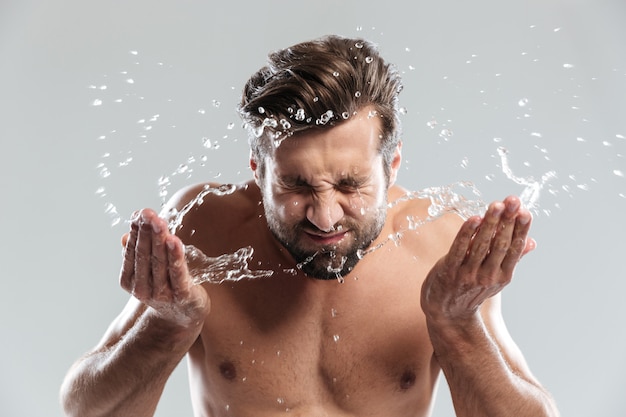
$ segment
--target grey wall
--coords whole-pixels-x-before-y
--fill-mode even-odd
[[[124,221],[135,208],[160,206],[158,178],[170,177],[169,192],[184,184],[211,179],[236,183],[248,179],[246,141],[233,109],[242,83],[262,64],[268,51],[327,33],[362,36],[377,42],[383,53],[405,73],[404,163],[399,182],[413,189],[465,180],[475,181],[487,201],[523,191],[504,176],[496,149],[501,146],[508,148],[511,167],[518,176],[538,178],[552,170],[557,175],[545,185],[535,216],[534,235],[540,246],[520,264],[515,281],[504,292],[505,319],[537,376],[554,394],[565,416],[626,416],[625,266],[626,150],[626,4],[621,0],[476,1],[351,1],[279,2],[123,1],[89,2],[73,0],[44,1],[4,0],[0,5],[0,168],[2,236],[0,246],[2,286],[0,308],[0,416],[61,416],[57,401],[58,386],[71,362],[95,343],[127,299],[117,283]],[[184,365],[170,379],[157,416],[191,415]],[[443,381],[434,416],[453,415]],[[203,137],[212,141],[212,148],[203,147]]]

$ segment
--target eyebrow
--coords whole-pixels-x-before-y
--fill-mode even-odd
[[[364,175],[359,176],[351,174],[347,174],[334,183],[335,186],[353,187],[357,188],[365,184],[370,176],[362,176]],[[278,179],[283,185],[290,186],[308,186],[310,185],[307,180],[306,180],[299,175],[287,175],[283,176],[279,176]]]

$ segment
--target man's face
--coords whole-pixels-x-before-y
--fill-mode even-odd
[[[256,163],[252,162],[262,194],[266,219],[270,230],[281,244],[288,250],[298,264],[307,275],[320,279],[331,279],[346,275],[351,271],[362,255],[361,250],[366,249],[380,233],[385,222],[387,203],[387,188],[395,178],[400,162],[399,147],[392,163],[390,180],[385,177],[382,157],[378,150],[380,139],[380,119],[368,115],[368,110],[364,109],[347,121],[335,127],[319,131],[306,131],[284,140],[266,159],[263,175],[256,171]]]

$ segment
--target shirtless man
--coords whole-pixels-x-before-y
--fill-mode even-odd
[[[269,64],[251,77],[245,88],[240,111],[250,133],[252,180],[226,196],[207,195],[186,213],[175,233],[171,233],[165,216],[145,208],[132,217],[130,232],[123,239],[125,251],[120,277],[121,286],[133,296],[96,347],[70,369],[62,387],[62,402],[68,416],[152,416],[169,375],[187,354],[193,406],[197,417],[222,416],[255,417],[289,415],[308,417],[341,416],[429,417],[439,374],[444,371],[458,416],[554,416],[559,415],[549,394],[532,375],[502,320],[499,291],[511,280],[516,262],[536,245],[527,237],[532,217],[515,196],[491,204],[483,217],[475,216],[464,222],[453,213],[429,220],[427,199],[407,198],[407,191],[395,184],[401,160],[397,98],[402,86],[396,70],[385,62],[368,41],[330,36],[272,53]],[[185,255],[185,246],[193,245],[211,258],[249,246],[255,249],[248,268],[275,271],[269,277],[195,285]],[[162,213],[180,211],[205,188],[203,184],[178,191]],[[412,230],[410,222],[423,221],[418,230]]]

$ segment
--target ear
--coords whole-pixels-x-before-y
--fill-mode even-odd
[[[249,165],[250,167],[253,172],[255,183],[260,186],[259,181],[259,175],[258,171],[259,165],[257,160],[256,157],[252,151],[250,151],[249,161]]]
[[[402,142],[400,141],[396,147],[390,166],[390,170],[389,187],[391,187],[396,182],[398,172],[400,168],[402,160],[401,147],[402,149]]]

